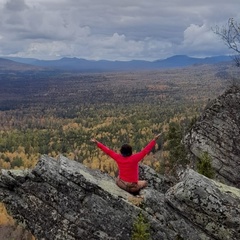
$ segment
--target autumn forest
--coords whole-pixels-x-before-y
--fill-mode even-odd
[[[0,108],[0,168],[30,168],[34,166],[41,154],[47,154],[55,158],[60,154],[80,162],[90,167],[99,169],[109,173],[113,176],[117,174],[115,164],[108,157],[104,155],[89,142],[90,138],[95,137],[100,141],[117,151],[123,143],[127,142],[132,145],[134,150],[137,151],[144,147],[153,137],[155,133],[164,132],[153,152],[158,152],[154,155],[150,155],[145,159],[145,163],[163,172],[164,164],[160,164],[169,160],[169,150],[167,146],[167,139],[170,123],[175,123],[175,127],[184,134],[192,120],[198,116],[207,102],[224,90],[231,79],[231,65],[201,65],[187,68],[156,71],[87,74],[52,72],[39,72],[5,73],[1,75]]]
[[[163,132],[156,145],[156,146],[143,162],[163,174],[169,174],[178,163],[178,160],[185,161],[185,151],[181,141],[182,137],[200,115],[203,109],[209,101],[219,95],[231,82],[235,71],[231,64],[220,64],[216,65],[200,65],[184,68],[153,71],[93,73],[70,73],[46,70],[23,71],[1,71],[0,76],[0,169],[21,169],[34,167],[42,153],[56,158],[61,154],[69,158],[80,162],[89,167],[106,172],[113,176],[117,176],[117,168],[114,162],[101,152],[89,141],[93,137],[117,151],[123,143],[130,143],[135,151],[139,151],[158,133]],[[26,239],[34,239],[34,237],[15,224],[12,218],[6,214],[4,206],[0,203],[0,227],[3,234],[7,231],[17,235],[27,234]],[[185,165],[188,162],[180,162]]]

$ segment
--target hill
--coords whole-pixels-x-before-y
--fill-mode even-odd
[[[39,66],[35,66],[28,64],[23,63],[14,61],[8,59],[0,58],[0,69],[1,73],[9,71],[20,71],[24,72],[25,71],[39,71],[43,70],[43,68]]]
[[[101,60],[97,61],[75,58],[64,58],[56,60],[42,60],[27,58],[7,58],[19,63],[30,64],[37,67],[41,67],[63,71],[88,72],[97,72],[120,71],[127,71],[150,70],[154,70],[168,68],[173,68],[184,67],[193,65],[198,64],[213,64],[223,62],[231,62],[232,58],[229,56],[222,56],[202,58],[197,58],[189,57],[185,55],[178,55],[165,59],[153,61],[134,60],[130,61],[115,61]]]

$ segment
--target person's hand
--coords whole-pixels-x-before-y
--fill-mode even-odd
[[[158,134],[153,138],[156,140],[160,137],[162,133],[160,133]]]
[[[93,143],[97,143],[97,140],[94,138],[93,138],[89,140]]]

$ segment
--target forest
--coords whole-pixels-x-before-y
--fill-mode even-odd
[[[156,147],[152,152],[157,154],[151,154],[143,161],[161,172],[165,171],[165,163],[169,161],[169,149],[167,145],[169,124],[174,122],[177,129],[183,134],[192,122],[201,112],[207,102],[224,90],[231,80],[231,76],[233,69],[230,64],[220,64],[216,65],[197,65],[192,67],[167,70],[134,72],[82,74],[78,73],[50,72],[31,73],[27,72],[21,73],[6,73],[1,76],[0,109],[0,168],[10,169],[19,168],[32,168],[43,153],[56,158],[60,153],[72,159],[78,161],[90,167],[99,169],[116,177],[117,171],[115,163],[92,145],[89,140],[94,137],[116,151],[120,148],[122,143],[130,143],[135,151],[139,151],[153,138],[154,134],[161,132],[163,133]]]
[[[72,73],[48,71],[30,72],[2,72],[0,78],[0,169],[16,169],[33,168],[43,153],[56,158],[61,154],[69,158],[80,162],[89,167],[106,172],[113,176],[117,176],[117,168],[114,162],[97,149],[95,145],[90,143],[90,139],[94,137],[114,150],[118,151],[123,143],[130,143],[135,151],[139,151],[158,133],[163,132],[156,145],[156,146],[143,162],[163,174],[170,174],[173,169],[181,160],[181,164],[187,164],[185,157],[185,149],[181,142],[182,137],[200,115],[206,104],[224,91],[231,82],[235,71],[231,64],[220,64],[216,65],[196,65],[188,68],[170,69],[155,71],[92,73]],[[0,203],[0,225],[1,231],[6,231],[10,228],[12,233],[18,235],[25,234],[21,227],[17,226],[11,217],[7,215],[4,206]],[[25,239],[34,239],[31,234]]]

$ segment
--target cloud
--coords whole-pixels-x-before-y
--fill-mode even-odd
[[[6,10],[13,11],[23,11],[28,8],[28,7],[25,2],[24,0],[8,0],[5,5]]]
[[[192,1],[188,0],[182,0],[180,5],[179,0],[164,1],[152,0],[113,1],[109,0],[94,0],[90,1],[85,0],[0,0],[0,54],[24,55],[45,58],[52,58],[56,56],[70,56],[91,59],[102,59],[119,60],[140,59],[153,60],[168,57],[175,54],[184,54],[198,56],[203,56],[225,54],[228,50],[213,33],[211,27],[225,24],[229,17],[240,18],[239,8],[239,0],[215,0],[211,1],[203,0]]]
[[[204,52],[204,56],[209,56],[216,55],[221,52],[221,54],[226,54],[229,52],[228,51],[224,44],[207,24],[204,24],[200,26],[199,25],[191,24],[184,32],[184,39],[182,43],[179,48],[179,51],[181,47],[181,52],[188,52],[192,54],[190,55],[201,56]],[[223,51],[224,47],[227,50]]]

